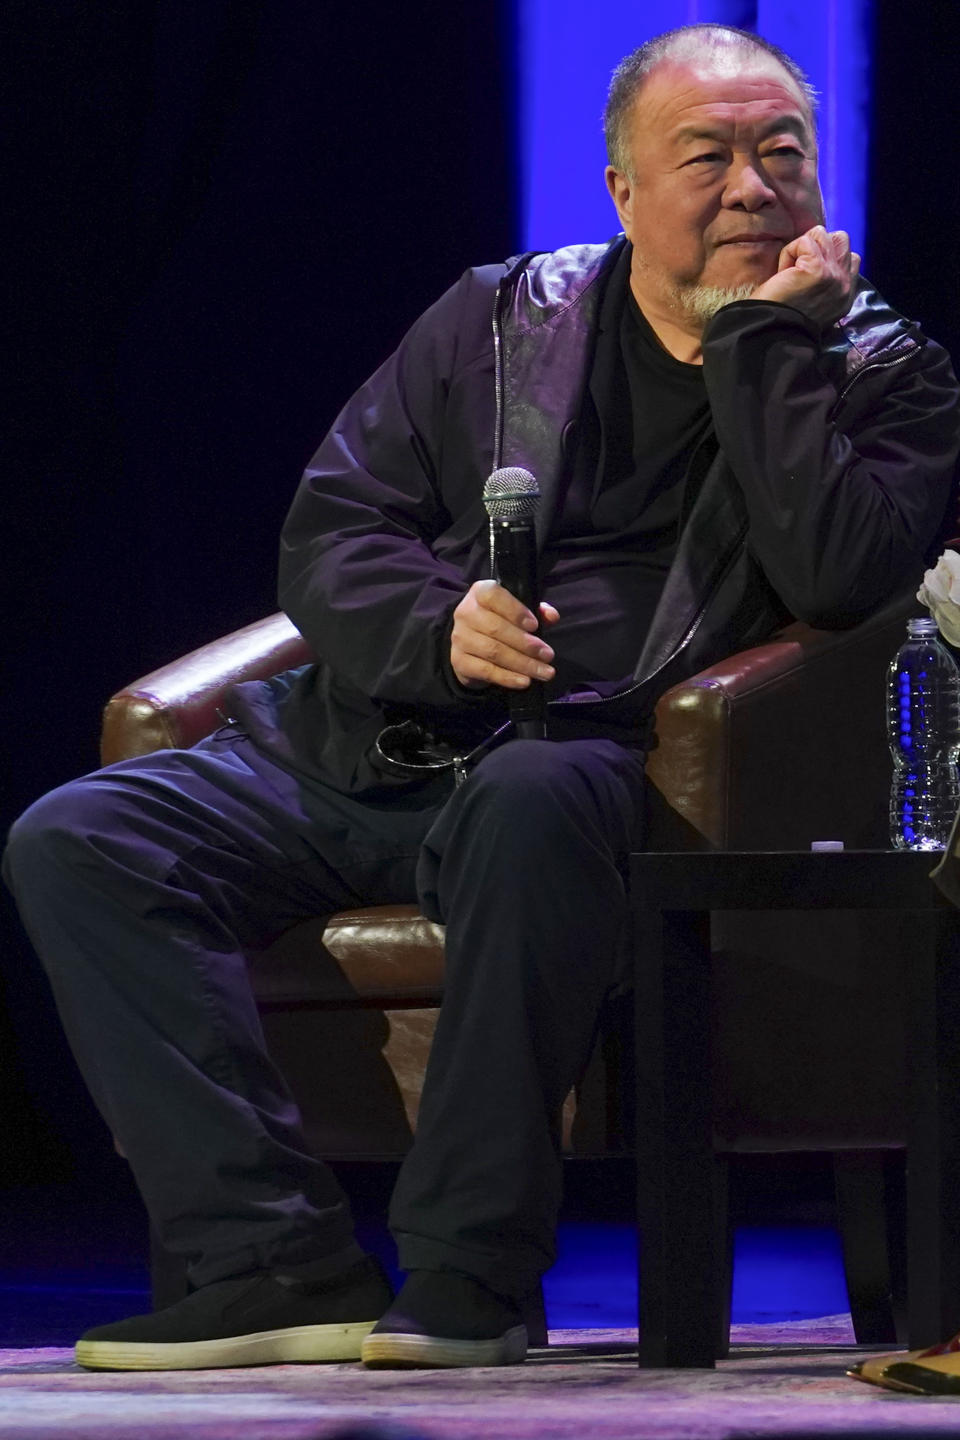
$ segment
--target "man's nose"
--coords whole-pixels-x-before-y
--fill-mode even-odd
[[[722,202],[729,208],[743,208],[748,211],[755,211],[776,201],[776,193],[769,183],[759,162],[746,160],[731,169]]]

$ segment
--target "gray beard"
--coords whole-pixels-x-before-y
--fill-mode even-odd
[[[675,296],[678,306],[686,316],[704,326],[722,308],[728,304],[750,298],[756,288],[756,284],[750,283],[728,288],[713,286],[698,285],[685,289],[678,288]]]

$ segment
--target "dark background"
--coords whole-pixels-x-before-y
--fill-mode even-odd
[[[0,25],[7,67],[5,205],[15,231],[5,267],[13,294],[11,444],[3,488],[5,617],[0,717],[3,829],[39,793],[95,765],[99,709],[113,690],[168,659],[274,609],[276,536],[301,469],[350,390],[389,352],[413,318],[468,265],[502,258],[519,247],[511,150],[511,15],[508,0],[348,6],[317,0],[223,0],[6,3]],[[955,255],[960,237],[960,170],[956,158],[960,6],[876,0],[868,273],[892,301],[960,355],[960,302]],[[128,1180],[68,1058],[44,984],[4,892],[0,898],[0,1184],[11,1197],[56,1186],[121,1193]]]

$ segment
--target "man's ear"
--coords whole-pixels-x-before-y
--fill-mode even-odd
[[[605,172],[605,180],[619,218],[621,226],[628,238],[632,240],[632,211],[633,185],[629,176],[611,166],[607,166]]]

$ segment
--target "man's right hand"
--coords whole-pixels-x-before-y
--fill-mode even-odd
[[[804,313],[824,329],[841,318],[848,310],[859,273],[860,255],[850,249],[849,235],[845,231],[827,232],[823,225],[817,225],[787,244],[780,253],[777,273],[756,289],[751,298],[785,303]]]
[[[451,666],[461,685],[471,688],[493,684],[516,690],[527,688],[532,679],[547,681],[554,677],[553,650],[534,633],[538,627],[538,618],[505,589],[493,580],[482,580],[474,583],[454,611],[451,645]],[[559,618],[556,608],[541,601],[539,619],[550,625]]]

